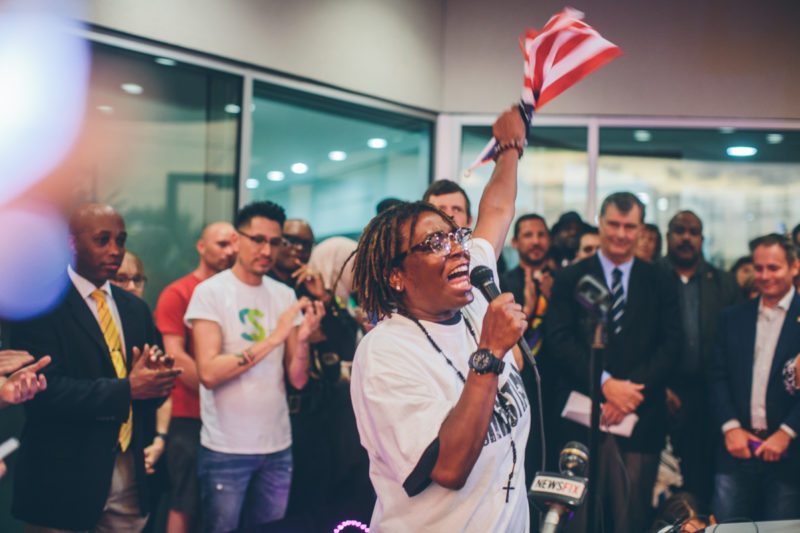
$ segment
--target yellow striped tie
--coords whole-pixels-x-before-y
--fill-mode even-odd
[[[104,291],[97,289],[91,293],[91,297],[96,301],[99,321],[102,332],[110,353],[112,361],[117,377],[121,379],[127,377],[127,370],[122,351],[122,347],[120,335],[107,303]],[[132,411],[129,407],[129,413],[127,421],[121,426],[119,434],[119,442],[122,452],[126,451],[130,443],[132,434]]]

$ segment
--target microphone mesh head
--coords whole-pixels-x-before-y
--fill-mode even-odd
[[[493,271],[488,267],[483,265],[479,265],[472,270],[470,274],[470,281],[473,286],[481,287],[485,283],[489,281],[494,281]]]

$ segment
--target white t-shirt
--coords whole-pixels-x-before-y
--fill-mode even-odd
[[[442,423],[459,399],[464,386],[455,371],[431,345],[417,325],[408,318],[395,314],[377,325],[361,342],[356,353],[352,370],[351,394],[361,440],[370,457],[370,477],[378,496],[371,522],[371,531],[492,532],[520,532],[529,530],[529,516],[523,463],[530,424],[530,408],[523,384],[510,351],[504,356],[505,368],[499,379],[498,388],[513,410],[511,434],[516,447],[516,465],[509,500],[506,504],[506,487],[513,462],[510,438],[505,424],[493,417],[483,449],[463,488],[459,490],[448,489],[432,482],[417,495],[409,497],[403,485],[439,432]],[[457,324],[446,325],[422,321],[424,326],[445,354],[467,379],[469,371],[468,359],[478,347],[461,319]],[[472,325],[478,339],[488,304],[477,289],[473,289],[475,299],[461,311]],[[486,240],[474,239],[470,266],[486,265],[496,272],[493,248]]]
[[[219,452],[237,454],[265,454],[283,450],[291,446],[291,433],[284,381],[284,345],[280,345],[249,370],[211,390],[199,385],[202,427],[201,444],[207,448]],[[231,270],[225,270],[200,283],[195,289],[185,315],[185,321],[191,328],[191,321],[199,318],[219,323],[223,335],[221,353],[238,353],[265,337],[275,328],[279,316],[296,301],[295,293],[288,287],[265,276],[260,286],[247,285],[238,279]]]

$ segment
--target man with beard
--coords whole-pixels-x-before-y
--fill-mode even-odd
[[[183,318],[195,288],[203,281],[218,273],[231,267],[236,257],[236,232],[229,222],[216,222],[206,226],[196,244],[199,260],[195,270],[167,286],[160,295],[155,310],[156,325],[163,337],[165,349],[185,371],[177,381],[172,394],[172,417],[166,442],[167,467],[171,481],[170,506],[168,518],[168,530],[172,533],[192,531],[196,529],[199,512],[199,491],[197,483],[197,458],[200,441],[200,409],[198,391],[199,384],[191,337],[191,331],[184,323]]]
[[[283,376],[296,388],[303,388],[308,380],[309,354],[309,337],[317,328],[325,310],[321,303],[296,298],[292,290],[266,276],[285,244],[282,232],[285,216],[283,208],[273,202],[252,202],[238,212],[234,226],[238,234],[238,255],[233,267],[215,275],[198,285],[187,308],[185,321],[191,325],[199,380],[202,428],[198,464],[198,474],[205,531],[251,530],[283,517],[288,499],[292,467],[291,432]]]
[[[702,254],[703,226],[698,216],[693,211],[680,211],[669,221],[667,236],[668,254],[656,263],[669,273],[679,297],[681,319],[683,327],[683,344],[678,363],[667,391],[667,405],[672,421],[671,437],[675,453],[681,460],[681,469],[684,479],[684,489],[692,493],[705,505],[709,505],[713,484],[713,452],[717,430],[709,422],[711,418],[707,399],[708,391],[707,377],[719,311],[737,301],[739,293],[735,280],[730,274],[719,270],[705,261]]]
[[[569,265],[574,259],[578,249],[579,237],[585,225],[579,214],[574,211],[570,211],[561,215],[558,221],[552,228],[553,243],[551,253],[560,268]]]
[[[545,220],[541,215],[528,213],[519,217],[514,226],[512,245],[519,255],[519,265],[500,276],[500,287],[503,292],[512,292],[516,302],[522,304],[528,325],[524,336],[536,360],[541,374],[543,410],[545,427],[553,427],[557,420],[552,402],[555,392],[555,382],[554,369],[545,356],[540,353],[543,339],[543,323],[551,292],[553,280],[548,264],[551,241],[549,231]],[[529,435],[525,461],[526,484],[530,485],[537,470],[542,470],[540,442],[539,436],[544,429],[533,427]],[[533,400],[537,398],[535,376],[527,361],[522,360],[521,373],[529,399]],[[551,453],[555,450],[555,435],[552,431],[546,434]]]

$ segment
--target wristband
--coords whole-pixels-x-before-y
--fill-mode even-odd
[[[498,142],[493,159],[496,163],[502,153],[508,150],[512,149],[516,149],[518,153],[518,160],[523,156],[524,146],[527,144],[526,141],[520,141],[515,139],[507,142]]]

